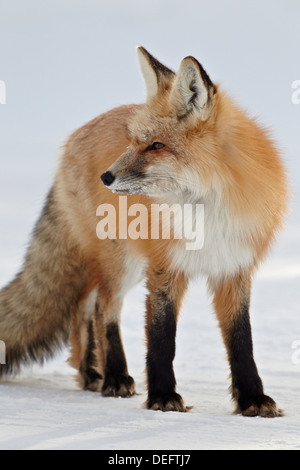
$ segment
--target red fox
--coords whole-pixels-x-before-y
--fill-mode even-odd
[[[190,278],[205,276],[228,354],[232,381],[231,390],[237,413],[247,416],[277,417],[283,414],[272,398],[266,395],[254,360],[249,310],[252,278],[256,269],[267,254],[283,221],[287,208],[287,179],[284,167],[275,145],[266,131],[237,106],[218,85],[214,84],[200,63],[193,57],[184,58],[177,74],[162,64],[141,46],[137,51],[147,91],[147,104],[122,106],[98,117],[74,133],[67,142],[54,183],[41,216],[36,226],[23,268],[13,282],[0,292],[0,338],[6,345],[6,365],[0,366],[2,375],[17,371],[21,364],[36,360],[41,362],[69,340],[71,347],[70,364],[78,370],[78,380],[83,389],[102,392],[103,396],[129,397],[135,394],[135,382],[129,374],[121,337],[120,320],[123,298],[130,288],[145,277],[148,291],[146,306],[147,380],[148,387],[147,408],[154,410],[187,412],[188,408],[176,389],[176,382],[173,366],[177,321]],[[184,239],[156,237],[136,237],[132,239],[120,236],[120,199],[125,197],[129,208],[137,204],[150,209],[152,204],[202,204],[205,210],[203,247],[197,250],[187,250]],[[103,203],[114,207],[117,221],[116,236],[102,239],[95,233],[98,222],[97,209]],[[151,236],[151,221],[149,217],[148,231]]]

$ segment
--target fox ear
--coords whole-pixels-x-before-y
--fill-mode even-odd
[[[216,86],[212,82],[206,72],[198,61],[193,57],[186,57],[181,63],[177,76],[172,89],[171,98],[177,108],[178,117],[182,118],[192,113],[193,113],[202,120],[205,121],[209,116],[211,108],[211,101],[217,90]]]
[[[152,99],[169,84],[175,76],[175,73],[162,64],[156,59],[144,48],[140,46],[137,49],[138,57],[141,71],[146,85],[147,95],[147,101],[150,101]]]

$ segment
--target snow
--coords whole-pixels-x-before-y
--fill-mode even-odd
[[[144,379],[143,297],[145,293],[142,285],[135,289],[128,296],[123,315],[123,334],[130,372],[136,379],[138,395],[130,399],[112,398],[103,398],[98,394],[78,390],[72,371],[65,362],[67,351],[42,369],[36,366],[23,372],[21,376],[7,380],[0,387],[1,418],[0,433],[0,449],[70,449],[141,450],[232,449],[300,449],[300,431],[299,364],[292,364],[292,342],[299,338],[299,322],[296,314],[299,279],[291,277],[288,281],[269,279],[263,276],[255,285],[252,306],[253,326],[256,360],[267,391],[287,413],[285,417],[272,420],[260,418],[245,418],[232,414],[233,408],[227,389],[229,382],[225,353],[217,326],[206,296],[204,285],[194,284],[189,293],[179,324],[175,369],[177,374],[178,390],[193,409],[186,414],[154,412],[143,409],[146,393]]]
[[[145,377],[144,310],[145,289],[142,284],[130,291],[124,306],[122,328],[130,373],[136,381],[138,395],[129,399],[104,398],[97,394],[80,391],[74,379],[74,371],[66,363],[67,349],[43,367],[35,366],[24,369],[20,375],[0,383],[0,449],[47,449],[152,450],[221,449],[300,449],[300,375],[299,350],[300,330],[299,313],[300,249],[299,184],[300,180],[299,105],[291,104],[292,83],[300,77],[298,44],[300,37],[298,21],[300,10],[298,1],[272,0],[246,2],[215,0],[211,2],[164,0],[142,4],[136,0],[130,2],[82,0],[60,2],[56,0],[41,8],[39,0],[28,0],[24,10],[24,2],[3,0],[1,7],[0,30],[1,57],[0,79],[6,82],[6,105],[0,105],[0,145],[1,163],[0,186],[0,286],[4,286],[20,268],[30,234],[54,174],[60,147],[71,130],[116,104],[142,101],[143,86],[138,73],[134,48],[141,43],[172,68],[178,68],[180,59],[193,53],[220,82],[247,108],[272,127],[282,149],[291,179],[292,209],[285,231],[281,234],[271,257],[261,268],[254,283],[251,313],[256,361],[267,392],[286,413],[285,417],[272,420],[232,415],[233,408],[228,391],[229,372],[220,332],[203,281],[192,283],[179,321],[175,367],[178,391],[193,409],[187,414],[153,412],[142,408],[146,397]]]

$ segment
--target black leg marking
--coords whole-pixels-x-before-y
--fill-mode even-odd
[[[97,391],[99,384],[99,380],[102,380],[104,378],[93,368],[97,367],[97,362],[95,354],[95,343],[93,327],[93,323],[91,320],[88,325],[88,342],[86,351],[85,356],[80,366],[80,372],[84,380],[84,386],[85,390]]]
[[[106,331],[106,336],[108,344],[107,348],[105,372],[105,378],[102,393],[105,396],[114,396],[129,397],[135,394],[135,384],[133,378],[128,375],[127,365],[119,330],[119,326],[113,323],[108,325]]]
[[[252,336],[249,313],[249,304],[245,303],[242,307],[239,315],[236,319],[229,335],[229,354],[232,376],[232,390],[233,398],[237,403],[237,412],[240,412],[246,416],[259,416],[269,417],[282,416],[283,412],[277,409],[276,403],[269,397],[264,394],[263,385],[258,373],[253,354],[253,349]]]
[[[156,298],[155,306],[151,307],[156,309],[152,314],[152,319],[150,327],[149,325],[148,338],[147,371],[148,375],[148,396],[147,407],[151,409],[166,411],[187,411],[181,396],[176,393],[176,381],[173,366],[173,361],[175,357],[176,345],[176,311],[173,303],[169,301],[165,293],[161,292]]]
[[[263,386],[257,370],[253,355],[253,351],[252,334],[249,315],[248,305],[244,305],[242,308],[240,313],[235,321],[229,337],[229,354],[232,376],[233,395],[237,397],[239,403],[242,410],[247,409],[251,404],[250,397],[256,397],[263,394]]]

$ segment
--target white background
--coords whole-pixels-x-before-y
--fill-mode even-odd
[[[30,235],[54,176],[63,143],[72,131],[97,115],[117,105],[144,101],[144,88],[137,66],[135,46],[142,45],[175,71],[185,56],[194,54],[216,83],[220,83],[240,104],[272,129],[284,157],[291,181],[291,214],[271,258],[261,269],[254,285],[252,305],[252,319],[256,360],[268,393],[286,410],[286,417],[277,420],[249,419],[231,415],[232,407],[227,389],[229,385],[225,352],[203,281],[192,284],[179,324],[176,364],[178,390],[193,409],[189,414],[150,412],[140,408],[145,399],[144,372],[144,287],[139,285],[127,298],[123,318],[123,333],[130,371],[136,380],[139,395],[129,400],[103,398],[98,395],[79,391],[72,377],[73,372],[65,363],[66,352],[42,368],[26,369],[23,374],[0,385],[0,449],[32,448],[45,449],[300,449],[300,367],[297,350],[292,348],[300,340],[299,299],[300,265],[300,190],[300,138],[299,134],[300,106],[292,103],[292,83],[300,78],[300,4],[298,0],[213,0],[209,2],[200,0],[55,0],[43,2],[36,0],[0,0],[0,79],[6,83],[6,104],[0,107],[0,287],[4,286],[20,269]]]

